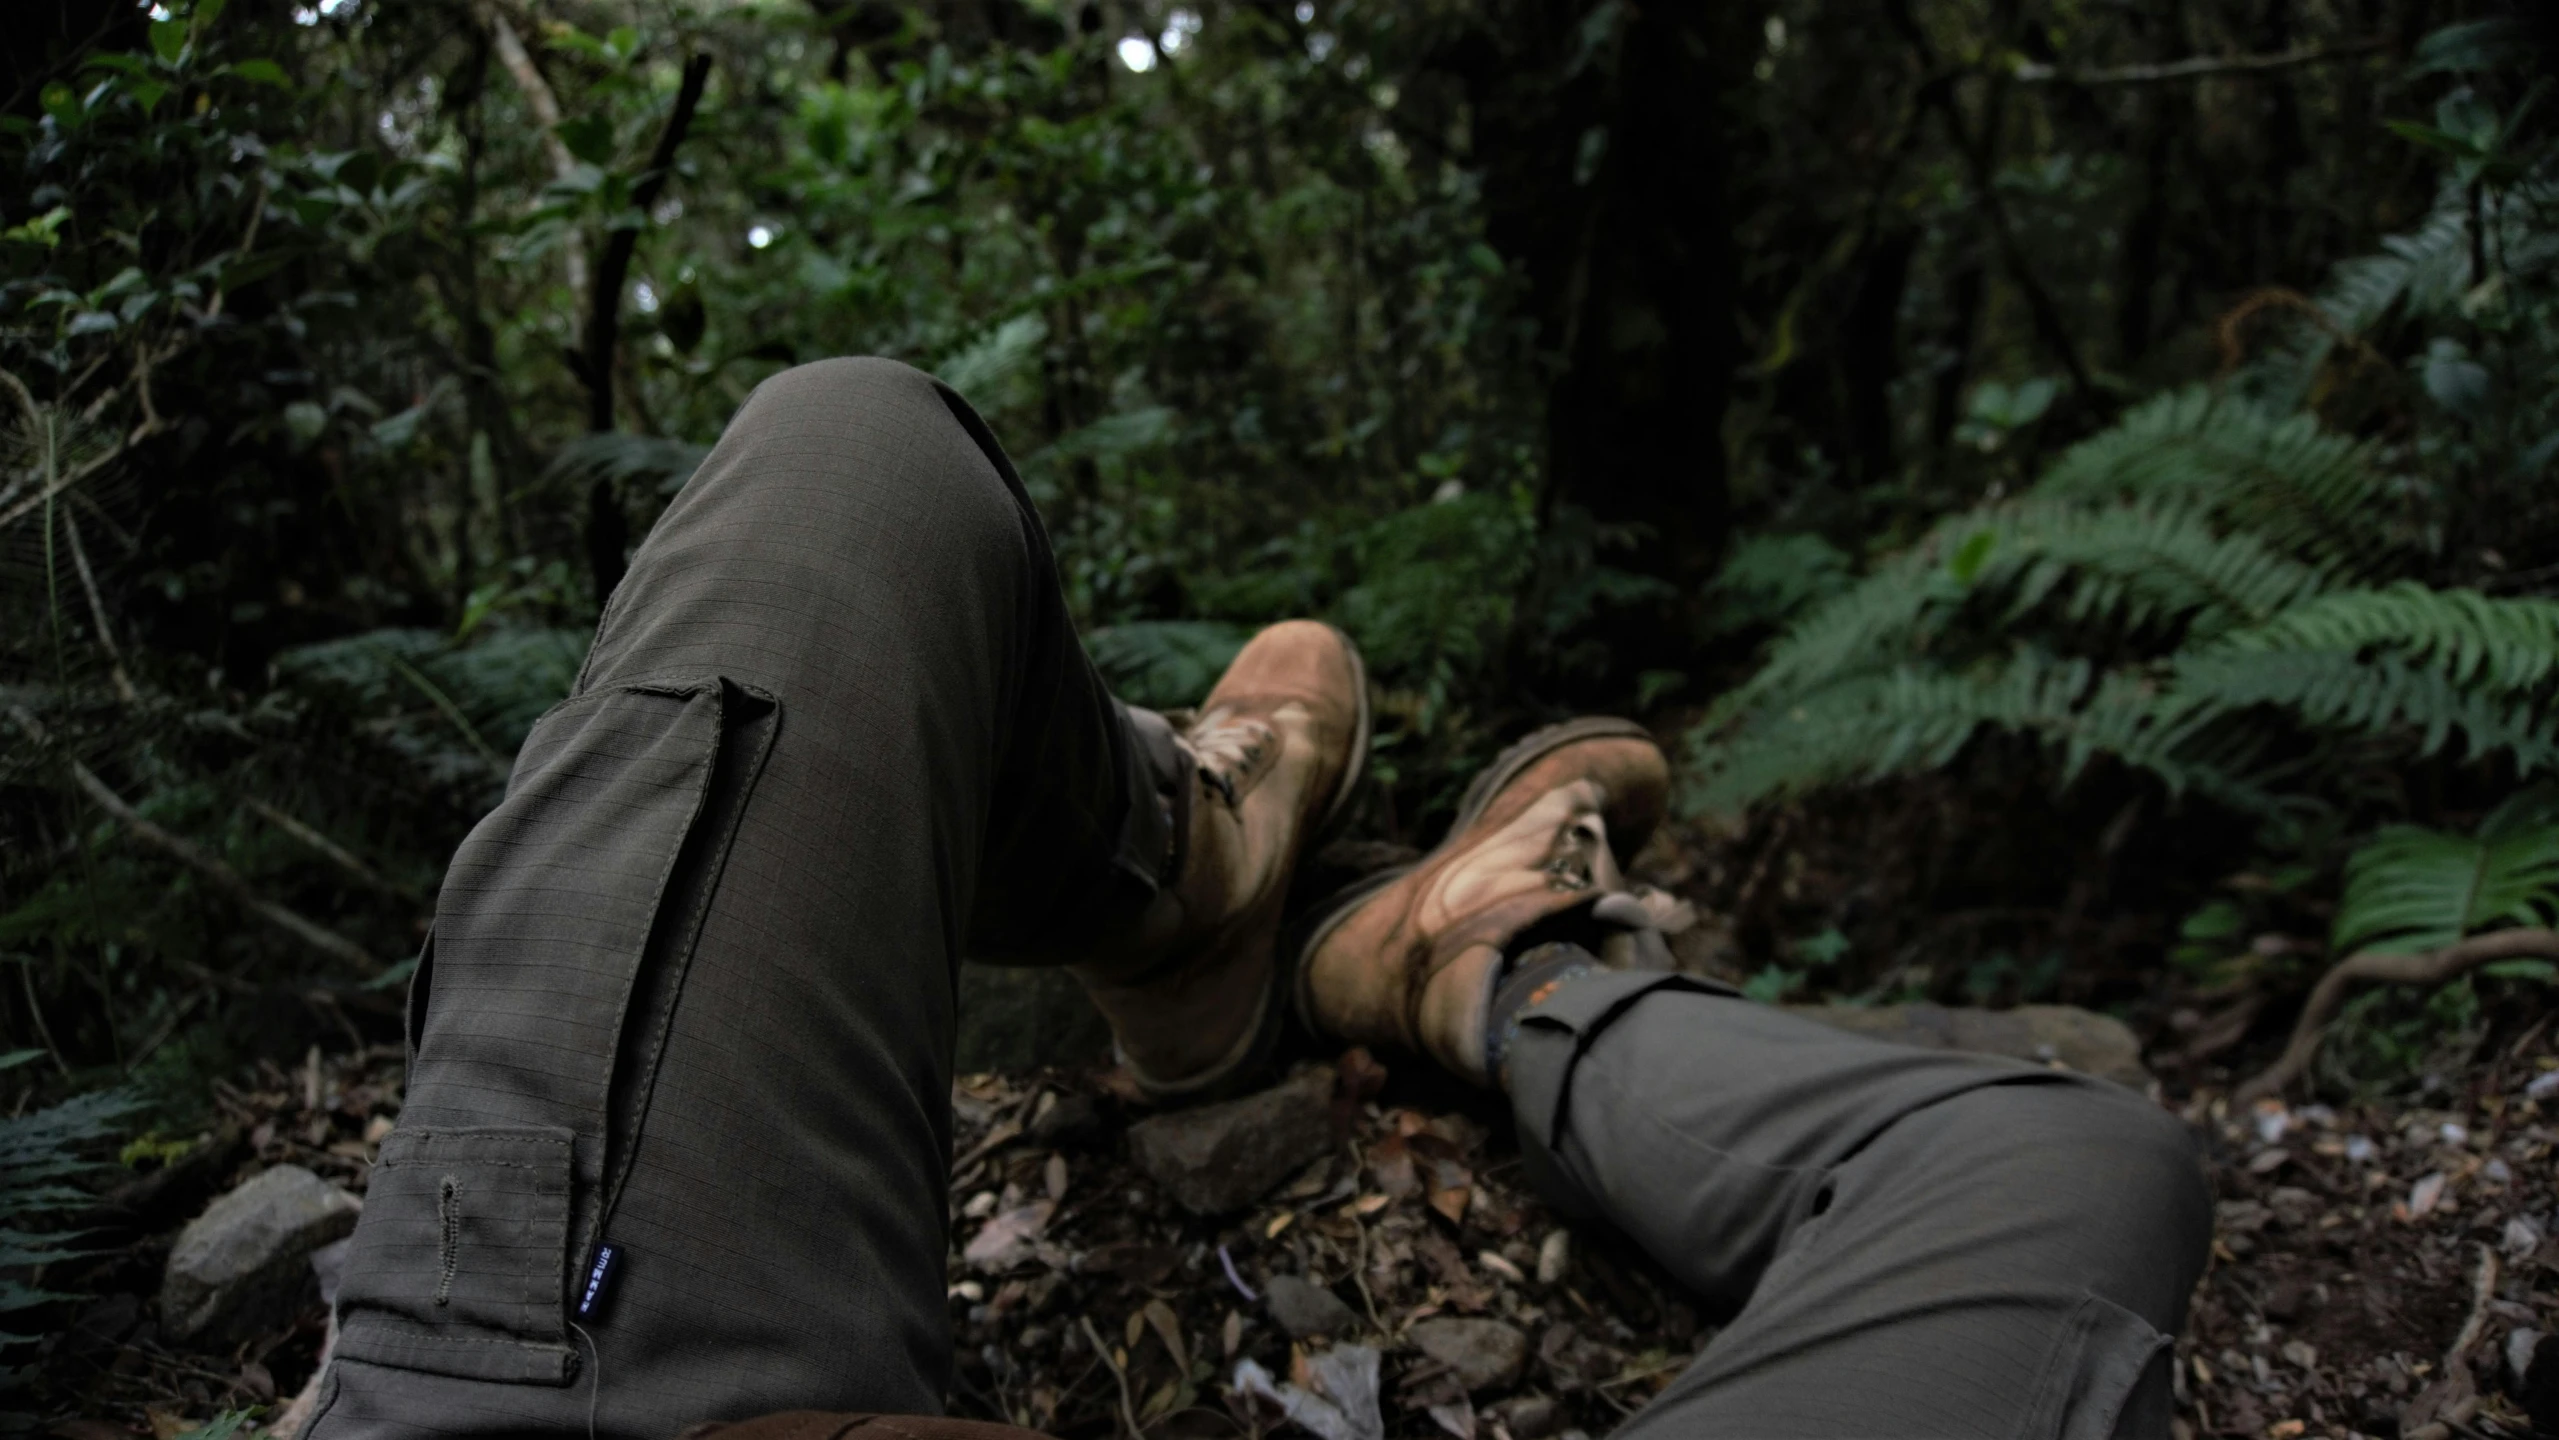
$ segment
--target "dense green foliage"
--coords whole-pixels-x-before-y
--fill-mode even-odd
[[[942,374],[985,411],[1039,499],[1097,661],[1133,700],[1187,701],[1257,623],[1315,613],[1359,637],[1380,687],[1373,836],[1423,841],[1478,764],[1516,727],[1578,707],[1634,711],[1689,734],[1687,793],[1762,852],[1726,889],[1745,945],[1851,968],[1872,950],[1857,904],[1743,880],[1843,795],[1960,794],[2021,834],[2073,833],[2136,814],[2140,854],[2175,857],[2107,903],[2152,911],[2138,980],[2109,969],[2080,998],[2154,1000],[2177,919],[2216,965],[2263,933],[2314,934],[2358,844],[2390,824],[2467,835],[2519,780],[2552,767],[2559,530],[2559,184],[2527,12],[2480,0],[2393,0],[2354,12],[2277,0],[2143,7],[1775,0],[1759,9],[1439,0],[944,0],[926,5],[587,1],[94,4],[9,65],[0,168],[0,1036],[26,1101],[128,1082],[182,1108],[203,1074],[318,1033],[383,1033],[446,855],[498,790],[525,727],[570,683],[603,594],[747,392],[782,366],[841,353],[886,353]],[[2093,861],[2024,843],[1983,863],[2028,922],[1973,957],[1982,973],[2096,974],[2062,951]]]

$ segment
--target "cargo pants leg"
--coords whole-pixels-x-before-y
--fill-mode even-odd
[[[2210,1203],[2186,1127],[2143,1097],[2113,1083],[2003,1060],[1910,1048],[1852,1035],[1670,975],[1602,972],[1569,981],[1524,1014],[1508,1055],[1511,1094],[1531,1175],[1567,1211],[1605,1219],[1731,1318],[1679,1378],[1616,1433],[1620,1436],[2162,1437],[2169,1433],[2171,1344],[2209,1244]]]
[[[1171,839],[1153,764],[1076,641],[1044,534],[1016,475],[974,412],[926,375],[888,361],[805,365],[762,384],[641,547],[607,611],[575,694],[536,725],[504,798],[456,853],[412,994],[408,1099],[376,1167],[339,1306],[344,1331],[313,1434],[321,1440],[497,1434],[664,1437],[687,1423],[791,1409],[938,1413],[949,1359],[944,1270],[956,966],[963,953],[1107,932],[1151,897]]]

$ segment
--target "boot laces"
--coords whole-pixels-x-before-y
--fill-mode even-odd
[[[1190,750],[1202,781],[1219,794],[1231,808],[1241,804],[1237,778],[1251,774],[1268,748],[1277,741],[1277,733],[1265,721],[1231,718],[1223,710],[1208,715],[1181,736],[1182,742]]]
[[[1539,869],[1546,875],[1549,888],[1559,891],[1577,891],[1591,888],[1595,883],[1597,857],[1606,843],[1605,823],[1596,815],[1578,815],[1558,827],[1550,846],[1548,857]]]

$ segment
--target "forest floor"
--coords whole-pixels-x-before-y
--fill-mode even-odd
[[[949,1308],[956,1343],[950,1409],[1084,1439],[1136,1432],[1161,1440],[1279,1431],[1283,1405],[1326,1440],[1442,1436],[1494,1440],[1603,1435],[1674,1379],[1716,1326],[1645,1257],[1599,1227],[1566,1223],[1531,1194],[1502,1108],[1412,1063],[1354,1052],[1330,1060],[1334,1084],[1288,1087],[1318,1111],[1309,1162],[1289,1161],[1250,1203],[1207,1216],[1187,1211],[1137,1157],[1129,1128],[1146,1117],[1122,1075],[1096,1067],[964,1076],[956,1086]],[[2218,1207],[2212,1259],[2175,1352],[2178,1437],[2521,1437],[2559,1422],[2559,1036],[2545,1014],[2429,1088],[2421,1106],[2230,1106],[2228,1071],[2195,1062],[2194,1025],[2159,1021],[2155,1093],[2194,1128]],[[211,1135],[189,1153],[125,1183],[90,1219],[106,1253],[43,1278],[81,1296],[40,1359],[28,1405],[64,1440],[178,1436],[217,1413],[255,1408],[250,1434],[271,1425],[314,1372],[328,1329],[316,1279],[264,1334],[214,1350],[170,1341],[155,1302],[175,1234],[213,1198],[264,1167],[296,1164],[357,1195],[401,1104],[401,1052],[351,1032],[339,1044],[213,1087]]]
[[[1122,1132],[1135,1111],[1118,1076],[1094,1070],[967,1076],[957,1086],[950,1313],[957,1340],[952,1409],[1073,1435],[1219,1436],[1272,1427],[1278,1405],[1235,1399],[1239,1366],[1256,1365],[1274,1390],[1349,1398],[1332,1440],[1386,1435],[1536,1440],[1574,1430],[1601,1436],[1674,1378],[1714,1327],[1641,1257],[1600,1231],[1565,1224],[1529,1194],[1501,1120],[1420,1079],[1400,1080],[1358,1053],[1342,1060],[1331,1112],[1342,1143],[1247,1210],[1209,1219],[1186,1213],[1130,1159]],[[2180,1436],[2523,1436],[2531,1431],[2507,1359],[2559,1313],[2559,1246],[2550,1235],[2554,1138],[2559,1138],[2559,1061],[2545,1032],[2480,1066],[2461,1095],[2429,1109],[2260,1108],[2235,1114],[2210,1090],[2181,1102],[2208,1158],[2219,1214],[2212,1263],[2176,1352]],[[171,1236],[164,1223],[66,1280],[95,1294],[44,1358],[40,1397],[66,1440],[176,1434],[226,1408],[275,1405],[309,1378],[327,1325],[315,1291],[288,1326],[217,1353],[164,1344],[152,1305]],[[254,1168],[295,1163],[360,1193],[374,1148],[398,1111],[398,1054],[377,1047],[264,1069],[256,1087],[217,1089],[222,1138],[124,1193],[126,1212],[173,1221]],[[1357,1372],[1378,1365],[1375,1421],[1359,1414]]]

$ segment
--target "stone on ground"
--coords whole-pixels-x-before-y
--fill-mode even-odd
[[[1315,1066],[1296,1074],[1275,1087],[1237,1100],[1159,1114],[1129,1128],[1132,1160],[1179,1204],[1198,1215],[1224,1214],[1245,1208],[1333,1145],[1331,1106],[1336,1074],[1329,1066]]]
[[[1408,1336],[1425,1354],[1447,1365],[1470,1391],[1507,1386],[1517,1380],[1528,1356],[1528,1341],[1522,1330],[1495,1320],[1441,1317],[1426,1320],[1412,1326]]]
[[[1294,1340],[1316,1336],[1345,1336],[1359,1327],[1358,1316],[1332,1291],[1294,1274],[1272,1277],[1266,1284],[1265,1301],[1272,1317]]]
[[[1794,1013],[1848,1031],[1905,1044],[1998,1055],[2040,1065],[2057,1061],[2067,1068],[2139,1088],[2147,1086],[2152,1078],[2141,1062],[2139,1044],[2129,1029],[2113,1018],[2072,1006],[2032,1005],[2001,1011],[1916,1004],[1889,1006],[1802,1005],[1785,1007]]]
[[[226,1344],[251,1339],[289,1322],[310,1273],[309,1258],[314,1251],[352,1232],[361,1203],[301,1166],[281,1165],[268,1169],[218,1199],[183,1230],[168,1258],[161,1295],[163,1325],[174,1338]]]

